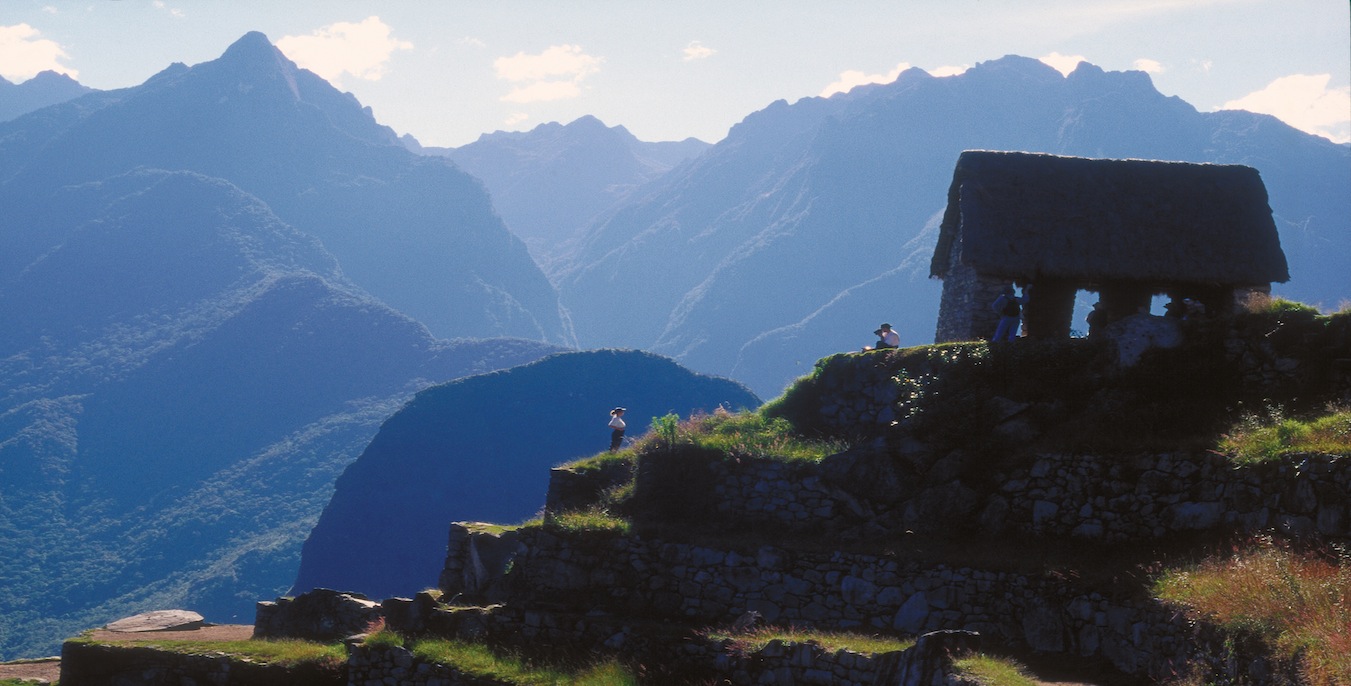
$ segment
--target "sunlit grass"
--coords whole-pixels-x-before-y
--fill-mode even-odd
[[[589,532],[601,531],[625,534],[629,533],[631,527],[629,521],[611,513],[605,507],[597,505],[583,510],[561,512],[549,516],[545,523],[546,527],[567,532]]]
[[[712,631],[705,634],[711,640],[731,639],[733,649],[748,653],[762,649],[771,641],[777,640],[789,643],[815,643],[828,652],[833,652],[843,649],[863,654],[879,654],[910,649],[915,642],[909,639],[845,632],[834,632],[768,627],[748,632],[734,633]]]
[[[954,666],[960,674],[985,686],[1036,686],[1040,683],[1028,674],[1024,666],[1011,660],[977,653],[955,659]]]
[[[733,458],[770,458],[789,461],[817,461],[848,448],[843,441],[812,440],[800,436],[789,421],[783,418],[771,418],[760,412],[729,413],[720,410],[710,414],[696,416],[676,425],[664,437],[654,431],[653,441],[645,449],[652,450],[675,445],[691,445],[704,449],[717,451]]]
[[[1262,637],[1276,653],[1290,660],[1301,654],[1301,667],[1309,684],[1351,684],[1351,571],[1345,561],[1339,564],[1311,556],[1299,556],[1268,541],[1262,541],[1229,557],[1209,560],[1192,568],[1171,571],[1162,576],[1153,589],[1160,598],[1190,609],[1197,615],[1229,629],[1250,631]]]
[[[575,672],[554,667],[532,665],[517,656],[497,654],[484,645],[452,640],[430,639],[415,642],[411,650],[416,657],[427,662],[449,666],[468,675],[489,678],[523,686],[566,685],[577,686],[629,686],[637,683],[633,674],[626,668],[612,661],[608,661],[589,666]]]
[[[346,648],[341,643],[331,644],[295,639],[252,639],[228,641],[156,640],[151,638],[118,641],[119,646],[149,647],[172,653],[190,655],[223,654],[233,657],[247,659],[251,662],[289,667],[312,663],[339,666],[347,660]]]
[[[1263,415],[1248,415],[1221,438],[1218,445],[1220,451],[1233,456],[1238,463],[1249,464],[1275,459],[1293,453],[1319,453],[1351,456],[1351,411],[1341,410],[1306,421],[1281,416],[1278,408]]]

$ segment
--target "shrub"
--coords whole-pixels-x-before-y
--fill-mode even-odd
[[[1254,545],[1238,550],[1229,557],[1211,559],[1189,568],[1170,570],[1160,577],[1153,588],[1157,597],[1186,608],[1192,613],[1232,631],[1249,631],[1262,638],[1276,654],[1290,661],[1298,660],[1308,684],[1351,684],[1351,604],[1351,570],[1345,557],[1336,562],[1310,554],[1299,554],[1261,538]]]

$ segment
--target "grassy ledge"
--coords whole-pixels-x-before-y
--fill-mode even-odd
[[[497,654],[484,645],[451,640],[427,639],[413,642],[410,648],[415,657],[430,663],[445,665],[469,675],[491,678],[522,686],[547,686],[560,685],[583,686],[634,686],[638,681],[628,668],[611,661],[602,662],[575,670],[546,666],[534,666],[515,656]]]
[[[749,632],[739,633],[709,632],[704,634],[708,639],[716,641],[731,640],[732,648],[741,652],[750,653],[762,649],[772,641],[778,640],[787,643],[814,643],[830,653],[842,650],[868,655],[874,655],[907,650],[915,645],[915,640],[845,632],[831,632],[769,627]]]
[[[1324,556],[1297,553],[1263,538],[1252,545],[1225,557],[1212,558],[1196,565],[1163,573],[1153,588],[1157,597],[1187,609],[1192,615],[1215,623],[1230,631],[1253,633],[1265,641],[1275,655],[1286,660],[1298,659],[1307,684],[1351,684],[1351,576],[1351,562],[1343,555],[1335,562]]]
[[[340,667],[347,658],[346,648],[341,643],[327,644],[297,639],[254,639],[227,641],[158,640],[147,638],[116,642],[118,646],[145,647],[182,655],[224,655],[259,664],[293,667],[305,664],[322,664]]]
[[[1278,459],[1286,455],[1302,453],[1318,453],[1351,457],[1351,409],[1334,408],[1329,413],[1304,419],[1284,417],[1279,407],[1273,407],[1263,415],[1253,414],[1245,416],[1220,439],[1218,446],[1219,451],[1232,456],[1237,464],[1252,464]]]

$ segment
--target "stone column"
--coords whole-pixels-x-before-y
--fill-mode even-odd
[[[1024,327],[1029,338],[1044,339],[1069,337],[1077,286],[1072,282],[1064,280],[1046,279],[1031,284],[1031,290],[1027,292],[1029,298],[1024,310]]]

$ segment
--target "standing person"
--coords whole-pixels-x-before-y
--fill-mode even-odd
[[[1027,288],[1024,288],[1024,295],[1020,297],[1015,297],[1013,285],[1006,285],[1003,291],[992,304],[992,308],[1000,317],[995,333],[992,339],[994,341],[1013,341],[1017,336],[1021,319],[1021,310],[1027,299]]]
[[[622,418],[627,408],[620,407],[616,407],[610,411],[611,419],[608,425],[612,430],[609,452],[616,452],[621,444],[625,431],[626,425]]]

